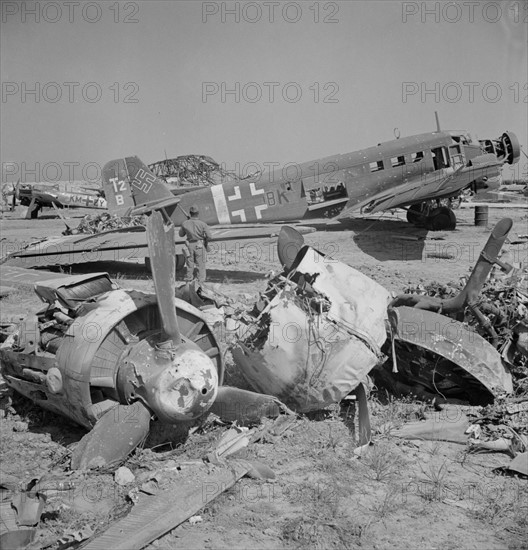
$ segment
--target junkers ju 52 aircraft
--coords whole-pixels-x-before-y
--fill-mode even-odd
[[[355,212],[372,213],[395,208],[406,208],[408,221],[435,230],[455,228],[456,219],[449,203],[468,187],[478,188],[479,182],[499,175],[502,165],[518,163],[521,147],[515,134],[506,131],[498,139],[474,140],[467,131],[440,131],[439,125],[436,131],[393,140],[360,151],[337,155],[301,164],[290,169],[263,173],[239,181],[235,180],[197,190],[174,198],[168,188],[135,156],[109,162],[103,169],[104,187],[110,210],[120,213],[144,213],[154,209],[160,210],[178,226],[184,221],[191,204],[200,204],[200,218],[210,224],[264,223],[297,220],[326,216],[350,217]]]
[[[441,131],[438,124],[437,131],[389,141],[360,151],[332,156],[298,165],[295,170],[280,170],[259,174],[240,181],[235,179],[176,196],[138,157],[127,157],[110,161],[103,167],[103,187],[110,211],[121,216],[139,215],[159,211],[177,227],[186,220],[191,205],[198,204],[201,218],[209,224],[219,226],[213,234],[216,241],[233,239],[265,237],[279,233],[258,224],[326,217],[348,218],[355,213],[374,213],[389,209],[406,208],[408,222],[434,230],[455,229],[456,219],[449,203],[469,187],[478,187],[479,182],[499,175],[502,165],[518,163],[520,155],[519,141],[513,132],[504,132],[498,139],[474,140],[466,131]],[[25,267],[56,265],[70,265],[75,263],[142,258],[148,254],[146,236],[142,227],[133,233],[123,230],[92,235],[79,235],[46,240],[12,254],[8,262]],[[184,264],[182,239],[177,243],[177,266]]]
[[[105,198],[104,198],[100,187],[86,185],[74,182],[46,182],[22,183],[19,181],[9,190],[4,195],[12,197],[11,202],[12,207],[16,206],[17,201],[24,206],[28,207],[26,218],[31,219],[37,218],[40,210],[44,207],[53,207],[57,208],[72,207],[77,207],[101,209],[107,209],[107,203]]]

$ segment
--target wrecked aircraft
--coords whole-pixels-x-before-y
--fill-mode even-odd
[[[175,298],[174,227],[166,231],[159,213],[148,219],[147,235],[156,295],[118,288],[105,273],[77,276],[54,276],[36,284],[35,291],[46,305],[44,310],[25,319],[0,347],[1,372],[9,385],[41,406],[65,416],[91,430],[76,447],[71,461],[74,468],[115,464],[123,459],[147,436],[152,416],[167,424],[191,422],[209,411],[228,421],[256,421],[263,415],[276,415],[289,407],[301,413],[339,402],[354,391],[359,405],[361,443],[368,441],[365,388],[369,374],[389,380],[389,384],[432,401],[483,404],[512,391],[512,379],[497,350],[481,336],[443,312],[458,315],[467,306],[477,313],[476,297],[493,264],[499,264],[498,255],[513,222],[504,218],[495,227],[462,293],[453,300],[443,301],[411,295],[392,296],[388,290],[353,268],[304,245],[304,238],[291,227],[282,228],[277,247],[284,272],[272,279],[266,291],[250,312],[236,320],[236,342],[230,350],[244,380],[258,393],[222,385],[224,366],[219,343],[204,314],[192,304],[198,301],[180,288]]]
[[[174,228],[165,233],[161,214],[155,213],[149,218],[147,232],[156,295],[118,288],[105,273],[76,276],[59,276],[35,285],[36,293],[46,305],[45,309],[26,318],[19,327],[0,347],[2,374],[9,386],[44,408],[67,417],[92,431],[81,440],[71,460],[74,468],[109,465],[125,458],[148,435],[151,415],[168,424],[192,421],[210,409],[228,420],[254,415],[258,418],[267,412],[279,410],[276,398],[222,386],[224,366],[218,342],[198,309],[175,297]]]
[[[211,225],[263,224],[275,222],[294,221],[324,217],[342,219],[358,213],[370,214],[398,208],[406,209],[409,223],[433,230],[455,229],[456,217],[452,208],[464,190],[470,188],[478,191],[484,178],[493,178],[499,175],[504,164],[518,164],[521,149],[517,137],[511,132],[505,132],[496,139],[476,140],[466,131],[441,131],[438,123],[436,131],[396,139],[357,151],[323,158],[296,165],[294,170],[280,169],[252,175],[242,180],[228,179],[221,184],[206,186],[175,197],[164,181],[157,176],[160,166],[154,165],[156,174],[136,156],[112,160],[103,167],[103,184],[110,212],[122,216],[159,210],[178,227],[187,219],[189,207],[199,203],[201,219]]]
[[[27,207],[26,219],[36,219],[40,210],[45,207],[52,207],[56,209],[61,209],[66,207],[100,209],[107,209],[107,203],[101,187],[82,182],[45,182],[23,183],[19,181],[9,190],[5,189],[3,194],[6,201],[11,195],[11,207],[13,211],[17,203]]]
[[[446,302],[421,296],[401,295],[393,299],[386,289],[358,271],[303,244],[303,238],[290,228],[279,236],[279,255],[285,268],[284,273],[273,279],[259,304],[237,329],[241,336],[232,349],[233,358],[249,385],[257,391],[274,395],[295,410],[305,412],[339,401],[364,381],[369,373],[388,382],[388,387],[399,387],[428,401],[435,399],[441,402],[483,404],[491,402],[496,396],[512,392],[512,379],[497,350],[479,334],[447,314],[459,315],[467,306],[478,317],[477,297],[484,282],[495,262],[508,269],[497,258],[513,222],[504,218],[496,225],[464,289],[456,298]],[[481,313],[479,318],[485,325],[485,318]],[[385,361],[391,355],[393,361]]]

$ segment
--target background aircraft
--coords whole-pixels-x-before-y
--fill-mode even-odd
[[[83,182],[55,182],[21,183],[20,181],[9,190],[4,189],[4,198],[5,198],[12,197],[10,201],[12,209],[17,203],[28,207],[26,218],[34,219],[38,217],[38,212],[44,207],[53,207],[57,208],[72,207],[77,207],[101,209],[107,208],[107,202],[103,195],[102,189],[98,186],[90,186]]]
[[[164,181],[160,180],[138,157],[121,158],[107,162],[102,171],[104,193],[111,213],[123,216],[147,214],[159,210],[167,221],[179,226],[187,219],[190,206],[198,204],[201,219],[219,227],[213,229],[213,241],[220,242],[235,239],[254,239],[276,235],[279,228],[271,223],[324,217],[349,217],[356,212],[372,213],[393,208],[406,208],[408,221],[434,230],[455,228],[456,219],[449,203],[468,187],[478,188],[479,181],[498,176],[503,165],[519,162],[520,146],[515,134],[507,131],[495,140],[475,140],[466,132],[438,131],[393,140],[359,151],[325,158],[295,166],[295,174],[282,170],[260,174],[243,180],[232,180],[175,196]],[[92,235],[79,235],[49,239],[9,255],[9,264],[25,267],[74,264],[101,261],[123,261],[146,257],[148,253],[144,227],[138,227]],[[177,267],[184,266],[183,239],[176,237]]]
[[[455,228],[456,220],[451,204],[465,188],[480,189],[479,182],[499,176],[502,165],[518,163],[521,147],[515,134],[506,132],[496,139],[474,140],[467,131],[438,131],[392,140],[360,151],[328,157],[280,170],[259,174],[241,181],[235,180],[193,191],[175,198],[165,183],[154,175],[138,157],[129,157],[110,161],[103,169],[103,183],[109,209],[119,215],[142,214],[159,209],[178,226],[185,220],[190,206],[199,205],[201,219],[212,225],[218,224],[265,223],[324,217],[351,217],[355,212],[372,213],[395,208],[406,208],[408,222],[435,230]]]

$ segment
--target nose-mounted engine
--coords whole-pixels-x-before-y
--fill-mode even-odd
[[[519,161],[521,148],[517,136],[512,132],[504,132],[501,136],[495,139],[489,139],[479,140],[479,142],[486,153],[490,153],[496,155],[498,159],[511,165],[516,163]]]
[[[36,286],[35,291],[47,305],[46,309],[25,319],[13,340],[0,350],[3,375],[11,386],[43,407],[65,416],[88,428],[92,428],[105,414],[116,406],[142,405],[144,411],[144,432],[148,431],[148,419],[152,414],[167,424],[196,419],[207,411],[215,401],[223,375],[223,363],[217,340],[198,309],[174,296],[174,236],[166,232],[160,216],[153,216],[149,245],[155,264],[153,271],[156,295],[116,288],[106,273],[72,276],[48,280]],[[126,410],[121,420],[125,423],[138,419]]]

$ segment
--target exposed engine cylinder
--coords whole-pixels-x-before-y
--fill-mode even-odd
[[[88,428],[92,427],[103,414],[118,403],[125,404],[140,400],[154,413],[169,422],[195,418],[206,411],[213,402],[223,377],[223,362],[216,339],[198,309],[176,298],[176,308],[183,342],[181,350],[167,350],[161,343],[164,337],[156,296],[136,291],[116,290],[106,274],[69,277],[67,285],[60,279],[48,281],[35,289],[48,308],[24,322],[12,347],[0,349],[4,378],[15,390],[33,400],[40,406],[67,417]]]

